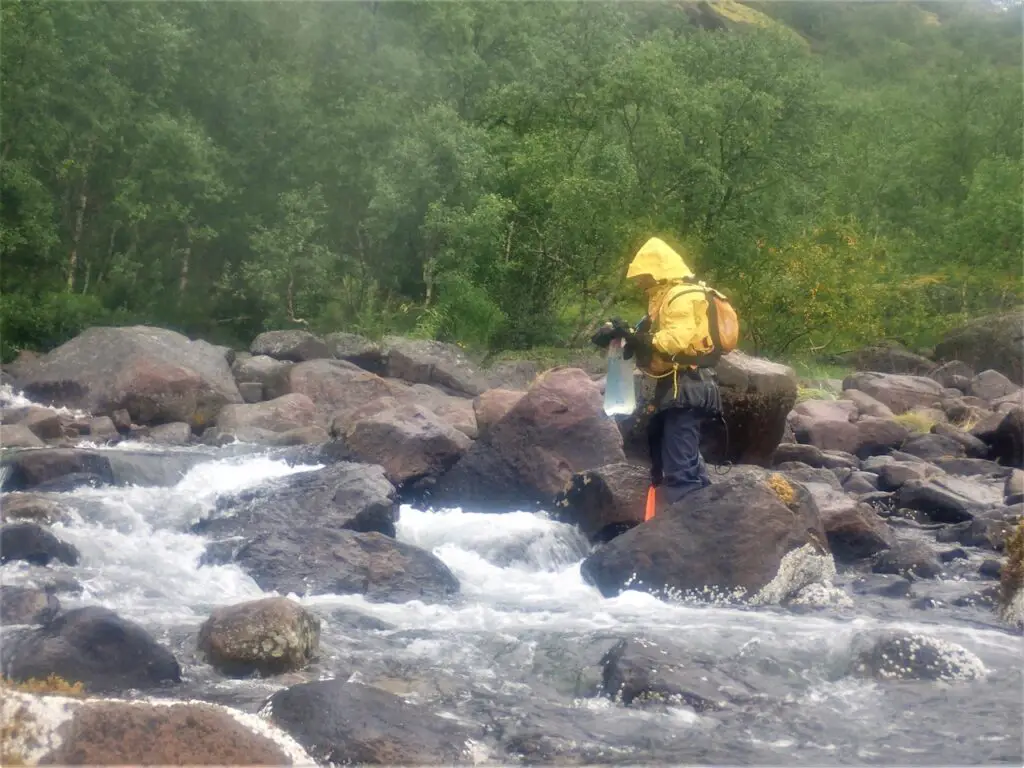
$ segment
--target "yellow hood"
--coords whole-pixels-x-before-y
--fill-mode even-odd
[[[694,274],[684,261],[681,255],[659,238],[653,237],[646,242],[637,253],[630,265],[627,272],[627,278],[633,278],[642,275],[650,275],[657,281],[681,280],[688,277],[693,277]]]

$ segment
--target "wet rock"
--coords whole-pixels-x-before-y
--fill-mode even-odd
[[[0,729],[10,737],[5,740],[5,757],[9,764],[48,765],[280,765],[308,764],[311,760],[293,740],[254,716],[210,704],[73,698],[5,691],[5,706],[0,708]]]
[[[45,482],[54,480],[63,476],[78,475],[94,476],[104,483],[114,483],[110,463],[107,457],[97,452],[62,448],[48,448],[34,451],[22,451],[0,459],[0,467],[7,468],[7,476],[4,482],[4,490],[28,490]]]
[[[301,669],[313,658],[319,647],[321,621],[296,602],[282,597],[273,597],[215,609],[199,630],[198,647],[213,666],[225,673],[234,676],[246,676],[256,672],[266,676]]]
[[[859,471],[851,473],[842,483],[843,490],[850,494],[857,494],[870,493],[879,489],[879,478],[877,474],[870,472]]]
[[[946,388],[955,388],[962,391],[967,391],[971,380],[975,374],[973,369],[964,362],[957,360],[952,360],[939,366],[928,375]]]
[[[100,443],[110,441],[119,437],[119,432],[113,420],[108,416],[101,416],[90,419],[89,424],[89,435],[92,442]]]
[[[491,426],[501,420],[523,397],[526,393],[521,391],[502,389],[490,389],[475,398],[473,404],[478,430],[478,436],[483,436]]]
[[[654,519],[623,534],[589,556],[582,564],[582,574],[606,596],[614,596],[627,589],[648,591],[660,596],[702,599],[746,599],[755,603],[778,602],[807,584],[826,578],[835,571],[824,530],[812,497],[806,488],[774,475],[765,482],[749,477],[736,477],[689,494],[683,501],[660,512]]]
[[[903,598],[911,596],[911,582],[902,575],[873,573],[859,577],[851,583],[851,587],[854,594],[867,595],[875,595],[890,598]]]
[[[1020,389],[1008,395],[991,400],[991,406],[994,411],[1002,413],[1007,413],[1015,409],[1019,409],[1024,408],[1024,389]]]
[[[1006,478],[1004,486],[1004,501],[1007,506],[1024,502],[1024,471],[1015,468]]]
[[[236,359],[232,366],[232,373],[240,389],[244,385],[258,388],[257,402],[269,397],[270,399],[287,394],[287,374],[294,363],[275,359],[266,355],[258,355]]]
[[[979,373],[971,379],[969,394],[987,401],[993,401],[1003,397],[1017,393],[1021,388],[1000,372],[992,369],[988,369]]]
[[[856,424],[856,442],[848,452],[853,454],[862,459],[881,454],[885,454],[902,445],[910,433],[904,426],[895,421],[870,417],[863,417]]]
[[[344,529],[359,532],[378,532],[394,538],[398,514],[397,491],[386,478],[382,467],[348,462],[336,462],[321,470],[298,473],[265,485],[220,498],[213,516],[194,525],[192,531],[213,538],[266,535],[295,526],[321,526],[332,529]]]
[[[944,563],[950,563],[958,559],[967,560],[969,556],[965,550],[960,547],[940,552],[939,557],[940,561]]]
[[[156,424],[171,421],[184,421],[198,429],[210,423],[223,405],[242,402],[222,350],[203,341],[193,341],[173,331],[145,326],[91,328],[44,356],[28,370],[22,380],[26,396],[36,401],[81,409],[97,415],[109,414],[120,409],[126,409],[135,423]]]
[[[11,493],[3,495],[0,505],[0,520],[7,521],[16,520],[29,521],[44,525],[49,525],[65,518],[66,514],[61,506],[54,501],[38,495],[26,493]]]
[[[968,522],[956,525],[952,525],[940,530],[936,534],[936,540],[942,543],[959,543],[965,546],[990,549],[996,551],[1002,551],[1005,547],[1005,542],[1013,527],[1013,522],[997,518],[976,518]]]
[[[395,629],[394,625],[390,624],[358,610],[346,608],[332,610],[330,615],[331,621],[347,630],[384,631]]]
[[[20,635],[4,647],[4,674],[14,680],[43,679],[55,675],[71,683],[81,682],[87,692],[106,692],[131,689],[146,689],[180,681],[180,668],[172,653],[154,640],[145,629],[105,608],[96,605],[67,611],[42,628]]]
[[[928,461],[933,461],[939,459],[964,457],[966,453],[964,446],[958,440],[939,434],[917,434],[908,438],[901,447],[901,451]]]
[[[447,471],[469,449],[472,442],[467,436],[444,422],[429,410],[413,403],[399,403],[357,420],[340,435],[357,460],[383,466],[389,480],[397,486],[402,486],[411,481],[424,477],[435,477]]]
[[[896,491],[912,480],[921,481],[942,473],[937,468],[923,462],[901,462],[896,461],[879,466],[877,475],[879,489],[887,491]]]
[[[281,330],[262,333],[255,338],[250,347],[250,353],[254,356],[266,356],[277,360],[288,361],[298,363],[331,356],[328,346],[324,340],[307,331],[297,330]]]
[[[32,523],[23,522],[5,523],[0,529],[0,562],[25,561],[31,564],[45,566],[54,561],[70,565],[77,565],[80,556],[78,550],[72,545],[61,540],[48,531]]]
[[[607,541],[644,520],[647,493],[650,483],[650,472],[641,466],[625,463],[619,463],[575,474],[568,488],[557,496],[553,508],[553,515],[560,521],[576,525],[591,542]]]
[[[935,578],[940,575],[941,569],[938,559],[934,551],[923,542],[911,539],[897,539],[892,541],[890,547],[876,555],[872,568],[874,573],[893,574],[929,579]]]
[[[435,385],[457,394],[475,397],[490,388],[486,380],[458,346],[435,341],[407,339],[389,335],[382,341],[387,357],[387,376],[413,384],[418,383]]]
[[[898,502],[901,507],[918,510],[926,514],[933,521],[943,523],[959,523],[983,515],[985,511],[1001,504],[1003,496],[1001,484],[997,480],[987,481],[944,475],[921,480],[909,480],[899,489]]]
[[[330,353],[334,358],[346,361],[378,375],[384,375],[386,370],[386,361],[384,352],[379,344],[360,335],[342,332],[336,332],[327,335],[325,339]]]
[[[402,385],[389,382],[350,363],[338,360],[315,360],[294,365],[287,373],[287,391],[307,396],[316,406],[319,426],[330,428],[332,422],[337,422],[340,415],[364,406],[380,397],[399,394],[406,388]]]
[[[981,577],[987,579],[1000,580],[1003,563],[1000,559],[988,558],[981,563],[977,571]]]
[[[490,427],[440,480],[431,500],[434,504],[473,505],[475,509],[499,511],[550,504],[556,494],[564,489],[574,473],[624,461],[621,436],[614,422],[604,414],[602,399],[595,385],[583,371],[578,369],[554,369],[542,375],[527,394],[498,422]]]
[[[256,404],[226,405],[218,415],[216,423],[217,427],[226,432],[237,432],[249,427],[253,427],[274,432],[284,432],[294,429],[313,425],[316,420],[316,408],[312,400],[305,395],[294,393]]]
[[[27,587],[8,585],[0,585],[0,624],[6,625],[29,624],[46,624],[60,612],[60,601],[51,591]]]
[[[405,602],[412,600],[435,602],[446,600],[459,591],[459,582],[444,563],[431,553],[379,533],[359,533],[349,530],[295,525],[289,529],[254,537],[241,546],[235,555],[235,561],[266,591],[274,590],[284,594],[364,594],[368,600],[379,602]]]
[[[27,427],[21,424],[9,424],[5,423],[0,425],[0,444],[5,448],[41,448],[46,444],[37,436]]]
[[[822,458],[823,466],[835,472],[839,470],[855,470],[860,468],[861,462],[855,455],[841,451],[831,450],[822,451]],[[845,479],[845,475],[840,479]]]
[[[48,408],[30,407],[19,423],[26,427],[42,440],[58,440],[64,436],[62,420],[56,412]]]
[[[892,539],[888,526],[869,505],[856,502],[846,495],[827,486],[816,484],[804,484],[815,499],[830,549],[838,562],[854,562],[868,558],[889,547]]]
[[[870,416],[882,419],[892,419],[894,415],[893,411],[886,405],[868,394],[857,389],[844,389],[840,395],[840,399],[851,401],[856,407],[858,412],[863,416]]]
[[[944,423],[936,423],[932,428],[932,433],[954,440],[963,447],[963,453],[972,458],[982,459],[987,456],[989,450],[986,444],[978,438],[952,425]]]
[[[175,422],[156,426],[149,429],[145,441],[165,445],[174,445],[178,446],[187,445],[191,442],[192,436],[192,431],[188,424],[181,422]],[[229,407],[241,407],[239,406],[226,406]]]
[[[961,360],[977,371],[992,369],[999,371],[1015,382],[1024,384],[1024,352],[1021,347],[1024,336],[1024,316],[1019,312],[1009,312],[976,319],[947,333],[935,348],[935,356],[938,361]]]
[[[842,484],[832,471],[821,468],[799,467],[787,468],[779,467],[779,473],[788,479],[799,483],[824,484],[838,491],[842,489]]]
[[[881,635],[861,634],[854,639],[850,672],[859,677],[869,677],[881,680],[920,680],[967,681],[977,679],[984,674],[985,668],[980,659],[962,647],[944,640],[902,630],[894,630]]]
[[[894,413],[899,414],[920,407],[930,407],[941,400],[943,387],[937,382],[927,377],[867,372],[850,374],[843,382],[843,388],[860,390],[870,395],[890,408]]]
[[[1004,478],[1009,474],[1010,468],[1004,467],[994,462],[983,459],[969,458],[958,458],[956,459],[938,459],[933,462],[934,466],[946,474],[969,477]]]
[[[979,438],[990,447],[989,458],[1007,466],[1024,469],[1024,408],[1017,408],[1002,416],[995,414],[996,423],[983,422],[970,431]]]
[[[725,709],[733,700],[747,698],[753,693],[748,687],[719,670],[708,660],[692,658],[683,659],[678,649],[663,647],[649,639],[620,640],[601,660],[603,670],[601,694],[628,707],[651,703],[688,706],[699,712]]]
[[[444,765],[472,763],[465,734],[453,721],[437,716],[424,707],[409,703],[394,695],[369,686],[337,680],[323,680],[298,685],[276,692],[266,703],[259,713],[293,737],[320,764]]]

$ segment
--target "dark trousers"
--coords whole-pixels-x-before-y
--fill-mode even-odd
[[[657,487],[656,496],[659,508],[670,506],[680,500],[688,493],[711,484],[700,450],[700,443],[702,415],[693,408],[669,408],[653,416],[648,427],[648,438],[652,467],[652,483]]]

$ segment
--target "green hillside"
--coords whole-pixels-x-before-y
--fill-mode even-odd
[[[838,2],[692,3],[405,2],[263,3],[42,2],[22,0],[2,4],[2,178],[0,334],[5,361],[22,348],[48,348],[90,324],[144,321],[227,343],[245,343],[262,329],[291,327],[429,336],[495,350],[578,343],[610,311],[633,317],[643,306],[620,280],[632,252],[653,233],[686,250],[700,273],[735,297],[750,350],[769,355],[828,352],[885,336],[920,346],[967,317],[1020,304],[1022,296],[1022,81],[1020,5]]]

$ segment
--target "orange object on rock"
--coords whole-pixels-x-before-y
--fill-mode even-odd
[[[656,493],[655,488],[652,484],[649,488],[646,501],[646,505],[644,521],[648,521],[654,518],[656,509]]]

